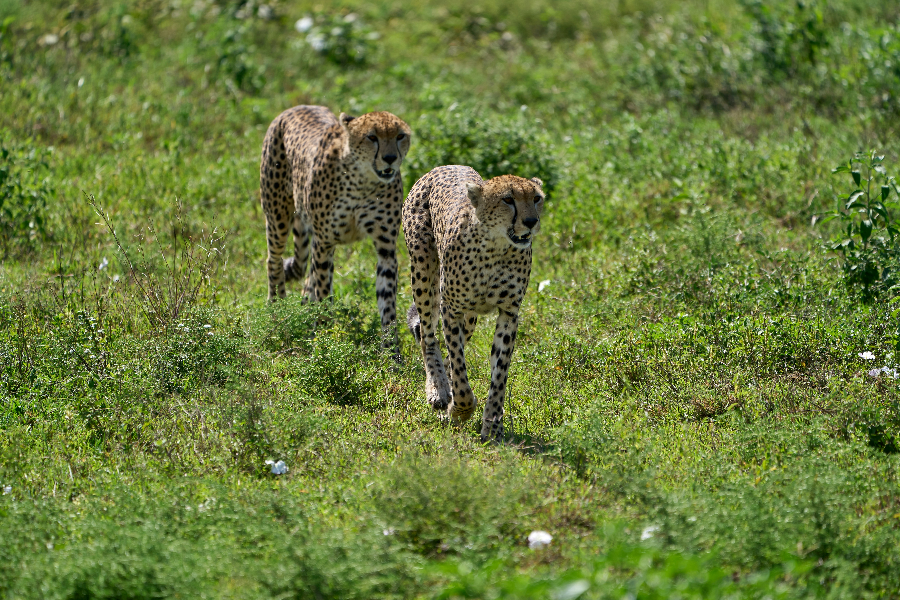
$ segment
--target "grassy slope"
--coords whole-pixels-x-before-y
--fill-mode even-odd
[[[664,2],[554,3],[490,1],[474,12],[462,3],[347,3],[337,7],[275,4],[272,20],[230,4],[144,2],[130,5],[1,2],[0,17],[15,17],[0,39],[0,132],[21,177],[43,179],[48,201],[43,233],[13,235],[0,270],[0,483],[11,490],[0,497],[0,593],[12,598],[199,597],[575,597],[621,596],[668,597],[678,588],[698,595],[896,597],[898,593],[897,383],[868,378],[858,352],[873,351],[879,366],[890,361],[896,326],[885,297],[867,304],[841,284],[840,272],[821,250],[822,229],[807,224],[849,187],[829,170],[860,148],[876,147],[897,165],[897,84],[877,60],[900,57],[882,40],[880,55],[862,42],[896,34],[897,7],[844,2],[825,7],[820,22],[784,7],[754,22],[754,4]],[[406,170],[407,186],[434,161],[458,161],[557,178],[539,240],[508,392],[508,446],[481,447],[475,426],[449,430],[423,405],[423,373],[410,335],[402,333],[406,365],[395,371],[377,352],[373,249],[363,244],[337,251],[334,305],[304,307],[296,294],[273,307],[265,303],[263,219],[258,204],[258,153],[266,125],[280,110],[298,103],[321,103],[337,111],[392,110],[421,132]],[[353,9],[379,37],[361,65],[340,65],[314,52],[292,26],[305,13],[342,16]],[[490,319],[484,319],[470,351],[470,376],[479,397],[487,393]],[[84,194],[96,197],[137,266],[134,277]],[[168,270],[173,230],[195,241],[195,262]],[[140,285],[185,299],[185,310],[172,318],[140,295]],[[521,146],[489,157],[456,145],[469,126],[481,132],[475,144],[494,148],[513,138]],[[553,533],[551,547],[532,552],[524,539],[535,528]],[[49,149],[46,168],[28,176],[29,152]],[[289,474],[273,477],[264,462],[285,459]],[[212,232],[228,233],[207,261]],[[406,275],[402,276],[400,306],[410,304]]]

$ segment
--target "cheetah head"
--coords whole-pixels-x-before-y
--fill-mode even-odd
[[[540,217],[544,203],[543,182],[538,178],[526,179],[511,175],[503,175],[478,184],[468,182],[467,187],[469,200],[476,209],[476,215],[496,239],[505,239],[518,248],[529,248],[534,235],[540,230]]]
[[[411,130],[405,122],[389,112],[374,112],[355,117],[341,113],[340,122],[347,135],[350,154],[357,165],[364,171],[364,175],[382,183],[391,183],[399,172],[400,166],[409,149]]]

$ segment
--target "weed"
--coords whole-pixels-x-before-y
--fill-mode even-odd
[[[139,304],[151,327],[167,328],[175,326],[179,317],[202,302],[212,303],[217,289],[212,283],[213,277],[217,272],[224,237],[215,229],[208,233],[204,231],[195,237],[188,232],[181,218],[180,205],[176,206],[171,239],[168,245],[164,245],[164,234],[150,225],[145,232],[156,246],[156,256],[145,254],[143,243],[146,239],[142,233],[137,245],[138,258],[133,260],[120,240],[110,219],[91,195],[89,202],[103,222],[117,246],[124,267],[128,269],[131,283],[135,285],[139,293]]]
[[[888,289],[897,282],[894,275],[899,254],[895,238],[900,232],[893,212],[896,208],[896,203],[889,200],[892,190],[898,195],[898,187],[893,177],[888,176],[881,156],[873,151],[869,153],[857,153],[854,158],[833,170],[835,174],[850,173],[855,189],[848,196],[836,198],[838,205],[824,220],[838,219],[844,234],[842,239],[832,244],[830,249],[840,254],[846,283],[851,287],[860,286],[866,299],[870,299],[872,295]]]

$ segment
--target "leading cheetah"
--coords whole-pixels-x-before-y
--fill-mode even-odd
[[[338,119],[327,108],[319,106],[298,106],[282,112],[270,125],[264,140],[260,172],[261,203],[266,217],[268,294],[270,300],[285,296],[285,280],[303,279],[311,249],[311,268],[305,284],[305,292],[311,301],[320,301],[331,294],[333,279],[333,257],[335,246],[371,236],[378,255],[376,274],[376,295],[383,331],[391,331],[396,318],[397,263],[395,252],[403,194],[400,166],[409,149],[411,132],[408,124],[389,112],[372,112],[356,118],[342,113]],[[293,232],[294,256],[283,260],[289,229]],[[386,345],[392,343],[386,335]]]
[[[464,166],[443,166],[430,171],[413,186],[403,206],[404,234],[410,257],[414,304],[408,312],[408,322],[422,350],[426,372],[426,397],[435,410],[447,409],[451,421],[461,422],[471,418],[477,403],[467,379],[464,349],[474,330],[478,316],[497,309],[498,315],[490,357],[491,383],[484,411],[481,433],[482,440],[501,441],[503,434],[503,407],[507,377],[517,331],[519,309],[530,277],[533,237],[538,231],[544,200],[541,180],[502,175],[485,182],[474,169]],[[439,307],[449,358],[452,393],[442,361],[436,334]]]

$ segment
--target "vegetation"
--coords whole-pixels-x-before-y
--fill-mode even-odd
[[[900,5],[885,0],[775,1],[541,0],[302,3],[249,0],[143,0],[133,3],[0,1],[0,598],[735,598],[895,598],[900,596],[900,430],[897,185],[900,162]],[[381,354],[371,245],[339,248],[333,302],[305,305],[295,285],[284,302],[266,303],[263,220],[258,201],[258,160],[265,127],[282,109],[305,102],[353,113],[390,109],[415,127],[405,184],[439,163],[469,163],[486,175],[504,172],[541,177],[551,186],[508,388],[507,444],[480,445],[477,424],[448,429],[424,404],[423,371],[411,335],[402,332],[403,366]],[[469,373],[478,396],[486,395],[491,326],[489,318],[474,334]],[[537,529],[554,536],[548,547],[530,549],[527,537]],[[408,277],[402,275],[399,306],[410,304]]]

